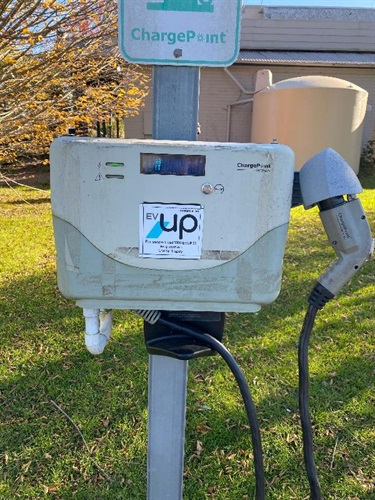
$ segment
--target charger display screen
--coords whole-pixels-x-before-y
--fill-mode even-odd
[[[141,159],[140,170],[141,174],[189,176],[205,176],[206,156],[204,155],[194,155],[172,154],[163,154],[141,153]]]

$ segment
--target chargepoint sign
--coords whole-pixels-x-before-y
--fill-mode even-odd
[[[241,9],[242,0],[119,0],[119,35],[120,49],[124,58],[130,62],[136,63],[170,65],[207,66],[229,66],[237,59],[239,48],[239,40]]]

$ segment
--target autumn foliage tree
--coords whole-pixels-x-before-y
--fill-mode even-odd
[[[148,91],[149,72],[141,67],[127,64],[119,53],[117,43],[117,0],[0,0],[0,163],[9,164],[22,157],[46,154],[53,137],[66,133],[69,128],[83,127],[89,129],[94,127],[98,121],[108,120],[112,115],[119,119],[136,114],[141,106]]]

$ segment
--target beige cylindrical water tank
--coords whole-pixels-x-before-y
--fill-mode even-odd
[[[367,103],[368,94],[365,90],[350,82],[336,78],[321,76],[308,76],[288,79],[277,83],[255,94],[253,106],[251,142],[260,143],[268,143],[273,141],[290,146],[294,150],[296,157],[295,169],[300,170],[304,163],[315,154],[323,149],[330,147],[342,155],[357,174],[362,146],[362,132]]]

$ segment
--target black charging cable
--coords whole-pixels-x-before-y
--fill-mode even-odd
[[[308,357],[309,341],[318,311],[324,307],[326,303],[335,296],[318,282],[313,289],[309,297],[309,307],[306,313],[299,340],[298,355],[299,379],[299,406],[303,443],[303,449],[305,466],[310,488],[310,495],[311,500],[322,500],[321,491],[316,467],[314,458],[313,435],[309,406],[309,384],[310,386]]]
[[[298,356],[299,378],[299,404],[300,418],[302,430],[304,459],[307,476],[309,481],[311,498],[313,500],[321,500],[321,494],[320,486],[314,459],[313,438],[313,434],[309,408],[309,377],[308,354],[309,340],[318,310],[315,306],[310,305],[307,311],[299,340]]]
[[[244,375],[234,358],[224,345],[215,338],[208,334],[199,332],[191,328],[176,322],[167,320],[163,318],[159,318],[157,322],[166,326],[172,329],[178,330],[182,333],[198,340],[220,354],[227,364],[235,378],[239,387],[243,399],[250,428],[253,449],[255,478],[255,496],[256,500],[265,500],[265,480],[261,439],[260,430],[256,413],[255,406],[253,402],[248,384]]]

